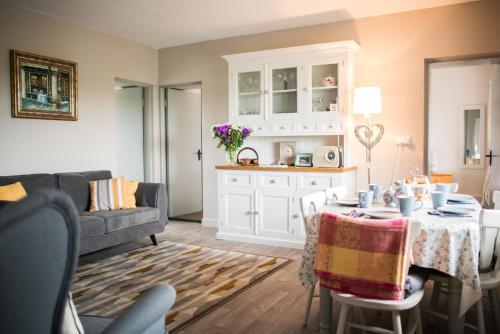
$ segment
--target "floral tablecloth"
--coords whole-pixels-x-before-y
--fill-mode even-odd
[[[459,314],[462,315],[481,298],[478,268],[480,241],[479,216],[481,206],[477,203],[462,206],[476,209],[471,217],[452,217],[442,218],[438,216],[429,215],[428,211],[432,209],[432,202],[424,202],[424,207],[415,213],[413,219],[421,222],[422,228],[421,233],[414,243],[413,248],[413,256],[414,264],[418,266],[435,269],[448,274],[457,278],[462,282],[461,302]],[[318,212],[308,217],[307,234],[299,276],[303,286],[307,288],[316,283],[318,279],[314,273],[314,262],[316,250],[321,212]],[[352,208],[341,207],[336,205],[330,205],[325,208],[325,211],[340,213],[351,212]],[[391,210],[380,205],[378,209]],[[365,209],[355,209],[360,212]]]

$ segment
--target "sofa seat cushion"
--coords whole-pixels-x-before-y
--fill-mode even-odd
[[[80,229],[81,231],[80,236],[82,239],[94,236],[99,235],[105,234],[106,230],[104,218],[98,216],[92,215],[84,215],[80,214],[79,219],[80,217]]]
[[[138,208],[108,211],[88,212],[81,213],[81,215],[92,216],[97,216],[104,219],[106,228],[106,233],[108,233],[124,229],[149,223],[154,222],[159,220],[159,209],[148,207],[136,207]]]

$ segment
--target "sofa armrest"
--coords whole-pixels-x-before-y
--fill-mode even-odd
[[[139,300],[133,304],[104,330],[102,334],[133,334],[137,333],[160,334],[166,333],[165,326],[165,321],[166,313],[170,310],[174,303],[176,298],[176,291],[171,285],[158,285],[147,290]]]
[[[167,221],[167,197],[166,188],[165,184],[159,183],[139,183],[138,188],[135,194],[136,201],[136,205],[140,207],[151,207],[159,209],[159,220],[160,224],[165,225]]]

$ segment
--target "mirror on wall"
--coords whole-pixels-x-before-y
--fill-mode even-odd
[[[458,107],[458,113],[459,127],[458,131],[459,151],[459,157],[460,167],[465,168],[483,168],[483,158],[485,130],[485,114],[485,105],[463,105]]]

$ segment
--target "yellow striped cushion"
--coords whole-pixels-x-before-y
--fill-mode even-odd
[[[126,185],[124,177],[105,180],[93,181],[89,181],[90,191],[90,210],[91,212],[121,209],[125,208]]]
[[[124,208],[136,208],[136,203],[135,192],[137,191],[139,182],[137,181],[131,181],[127,180],[126,183],[126,187],[125,204]]]
[[[0,186],[0,200],[3,201],[17,201],[27,196],[27,194],[24,188],[21,183],[22,182],[17,182],[3,186]]]

